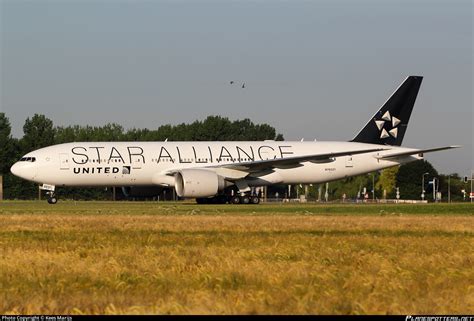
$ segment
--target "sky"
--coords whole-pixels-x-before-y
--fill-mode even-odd
[[[235,119],[250,118],[253,122],[270,124],[288,140],[351,140],[405,78],[410,75],[421,75],[425,77],[402,145],[409,147],[426,148],[456,144],[463,145],[461,149],[425,155],[440,172],[467,175],[474,168],[473,55],[473,2],[469,0],[398,0],[244,1],[90,1],[50,1],[0,0],[0,111],[5,112],[12,125],[12,135],[20,138],[25,119],[37,113],[44,114],[58,126],[79,125],[102,125],[113,121],[127,128],[156,128],[162,125],[202,120],[209,115],[220,115]]]

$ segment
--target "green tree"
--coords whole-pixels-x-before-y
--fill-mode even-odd
[[[275,138],[276,141],[284,141],[284,139],[283,135],[279,133]]]
[[[29,197],[28,193],[24,194],[25,190],[31,187],[32,184],[17,177],[10,173],[10,168],[16,160],[20,157],[21,153],[19,146],[18,140],[11,137],[11,126],[9,121],[5,114],[6,113],[0,113],[0,173],[3,177],[4,193],[5,199],[20,198],[22,197],[27,198]]]
[[[440,175],[440,181],[439,190],[442,194],[442,201],[448,201],[448,188],[450,189],[451,201],[463,201],[463,196],[462,189],[469,191],[468,184],[463,183],[463,179],[457,173],[453,173],[448,175]]]
[[[31,119],[27,118],[23,127],[24,136],[21,140],[21,146],[24,153],[37,149],[48,146],[53,145],[55,141],[55,131],[52,120],[48,119],[43,115],[35,114]]]
[[[123,140],[124,130],[122,126],[115,123],[109,123],[102,127],[98,127],[94,128],[94,132],[93,139],[96,141],[119,141]]]
[[[271,126],[267,124],[255,124],[249,119],[230,121],[227,117],[217,116],[208,116],[204,121],[195,121],[189,124],[183,123],[176,125],[163,125],[155,130],[141,129],[129,129],[123,136],[125,140],[142,141],[162,141],[166,139],[170,141],[242,141],[246,140],[251,141],[259,141],[268,139],[283,140],[283,135],[277,134],[275,129]]]
[[[80,126],[69,126],[67,127],[56,127],[55,130],[55,143],[58,144],[72,142],[77,141],[77,128]]]
[[[355,176],[335,181],[329,183],[330,197],[332,199],[342,199],[343,194],[346,194],[346,199],[355,199],[359,196],[361,200],[365,197],[362,193],[365,186],[367,192],[372,196],[370,192],[372,189],[372,179],[371,174],[365,174],[361,175]]]
[[[425,176],[425,189],[428,193],[431,190],[428,187],[428,181],[434,177],[438,177],[438,173],[434,167],[428,161],[424,160],[419,160],[413,162],[402,165],[399,169],[397,175],[397,187],[399,187],[401,199],[413,199],[417,200],[421,198],[422,184],[422,176],[425,172],[429,174]]]
[[[385,191],[386,193],[386,197],[389,198],[394,198],[395,196],[395,189],[397,182],[397,175],[399,170],[399,166],[395,166],[382,170],[378,180],[376,184],[376,188],[381,196],[382,199]]]
[[[0,113],[0,174],[5,174],[9,173],[9,169],[13,162],[15,156],[15,150],[14,141],[11,135],[11,126],[9,120],[4,113]]]
[[[43,115],[35,114],[31,119],[27,118],[23,127],[24,134],[19,143],[19,154],[23,155],[34,150],[44,147],[52,145],[55,143],[55,130],[53,127],[53,122]],[[10,185],[8,193],[8,197],[11,198],[28,199],[35,198],[37,194],[37,188],[36,184],[15,177],[11,177],[8,181]]]
[[[194,127],[195,133],[194,139],[201,141],[230,140],[234,140],[239,134],[239,132],[233,132],[233,125],[231,121],[227,118],[219,116],[209,116],[202,122],[197,121],[190,125]]]

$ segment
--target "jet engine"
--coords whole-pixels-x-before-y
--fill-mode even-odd
[[[202,198],[215,196],[219,192],[223,190],[227,186],[231,183],[226,182],[223,177],[218,175],[214,171],[199,169],[183,169],[175,174],[175,188],[178,196],[181,197]]]

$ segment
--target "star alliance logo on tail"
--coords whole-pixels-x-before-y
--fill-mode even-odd
[[[380,138],[383,139],[387,138],[391,136],[394,138],[397,138],[398,132],[398,125],[399,125],[401,121],[397,118],[395,116],[391,116],[388,110],[383,115],[380,120],[374,119],[375,123],[380,132]],[[385,126],[386,123],[388,123],[388,126]],[[388,127],[387,129],[384,127]],[[391,130],[390,128],[391,125]]]

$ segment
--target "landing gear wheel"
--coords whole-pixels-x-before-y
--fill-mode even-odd
[[[53,196],[51,197],[49,197],[47,201],[49,204],[56,204],[57,202],[57,198]]]
[[[232,196],[230,200],[230,203],[235,204],[240,204],[241,202],[241,201],[240,197],[235,195],[236,196]]]
[[[47,202],[50,204],[56,204],[58,200],[55,195],[54,190],[50,190],[46,193],[48,196]]]
[[[260,198],[257,196],[252,196],[250,202],[251,200],[251,204],[259,204],[260,202]]]
[[[242,200],[242,204],[250,204],[250,197],[248,196],[243,196],[241,202]]]

